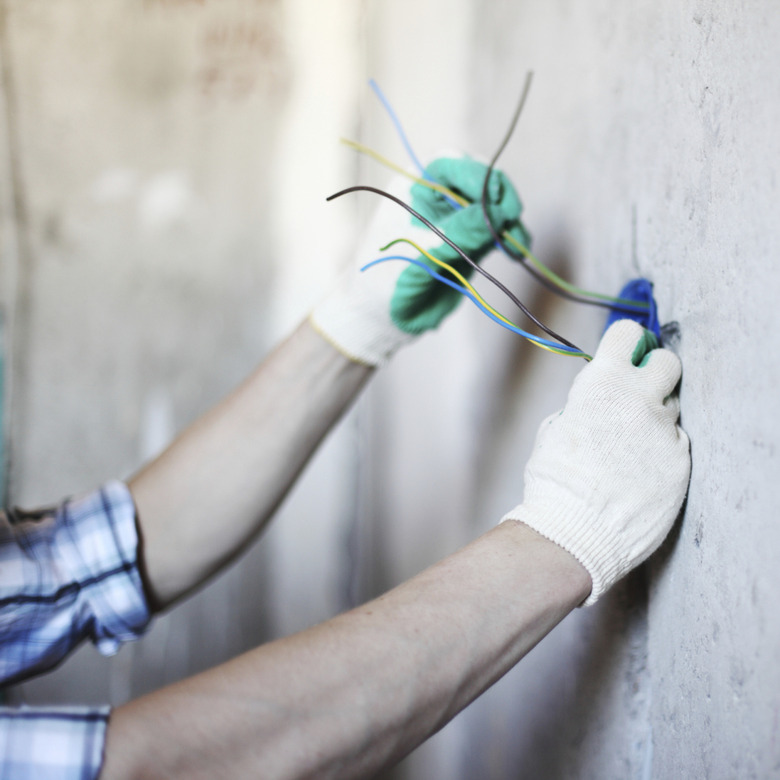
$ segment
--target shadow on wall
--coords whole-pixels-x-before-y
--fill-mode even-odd
[[[638,731],[641,738],[647,701],[647,582],[645,570],[640,569],[623,581],[586,615],[576,650],[567,661],[574,666],[568,672],[576,682],[567,695],[553,696],[541,707],[537,701],[532,711],[533,723],[522,739],[514,743],[511,755],[511,768],[505,776],[519,778],[542,777],[555,780],[589,776],[588,769],[583,763],[583,755],[589,755],[594,768],[605,764],[601,751],[614,749],[614,742],[606,739],[607,733],[615,728],[613,715],[622,712],[629,718],[621,727],[624,732],[624,756],[614,757],[626,765],[626,776],[635,776],[642,757],[631,755],[640,743],[633,732]],[[519,718],[529,718],[527,712]]]
[[[478,440],[481,449],[473,460],[479,470],[476,481],[477,487],[483,491],[493,490],[494,481],[491,477],[501,463],[506,461],[507,452],[515,446],[515,426],[510,423],[526,405],[517,401],[528,397],[535,379],[540,362],[551,357],[519,337],[513,337],[502,352],[500,361],[494,361],[492,353],[489,359],[497,368],[487,365],[480,374],[494,372],[492,380],[488,380],[485,396],[491,399],[490,404],[484,404],[485,418],[481,420],[482,434]],[[527,271],[518,267],[510,274],[505,271],[499,275],[501,280],[517,293],[522,301],[539,320],[548,325],[555,320],[562,307],[570,304],[533,279]],[[553,253],[544,258],[548,267],[563,278],[569,278],[572,262],[568,251],[562,246],[558,246]],[[522,312],[506,310],[511,320],[529,332],[543,334]],[[483,493],[476,501],[477,506],[485,506],[487,498]]]
[[[513,686],[513,710],[504,713],[508,718],[506,726],[488,735],[477,759],[464,775],[488,778],[545,778],[549,780],[569,780],[573,778],[628,777],[644,776],[651,769],[652,741],[649,716],[651,683],[647,649],[649,585],[667,566],[680,536],[685,506],[669,535],[652,560],[652,566],[641,566],[613,588],[595,607],[584,609],[568,618],[571,643],[560,637],[561,627],[528,657],[529,667],[519,666],[515,673],[520,677]],[[514,729],[514,739],[508,739],[507,730]]]

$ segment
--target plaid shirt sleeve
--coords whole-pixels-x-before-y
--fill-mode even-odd
[[[150,614],[138,568],[138,540],[135,523],[135,508],[127,486],[119,482],[112,482],[89,494],[46,511],[0,513],[0,685],[14,683],[55,666],[86,637],[92,640],[103,654],[114,654],[122,642],[137,638],[149,624]],[[8,708],[0,707],[0,776],[9,780],[95,778],[100,770],[109,708]]]
[[[54,509],[32,513],[16,512],[9,516],[0,516],[0,684],[14,683],[54,666],[85,638],[91,639],[105,656],[115,653],[122,642],[137,638],[149,623],[150,614],[138,570],[138,541],[135,523],[135,509],[128,488],[120,482],[112,482],[83,497],[65,502]]]
[[[109,711],[108,707],[95,708],[79,707],[57,708],[12,708],[0,707],[0,776],[5,780],[93,780],[98,777],[102,765],[104,744]]]

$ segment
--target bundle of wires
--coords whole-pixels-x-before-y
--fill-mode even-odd
[[[380,263],[399,260],[415,265],[437,281],[450,287],[469,299],[487,316],[501,326],[524,337],[536,346],[556,354],[579,357],[590,360],[590,356],[543,324],[499,281],[474,261],[434,225],[405,203],[391,194],[377,188],[356,185],[329,196],[330,200],[351,192],[365,190],[389,198],[408,211],[440,237],[477,271],[504,292],[522,312],[555,341],[531,334],[519,327],[488,304],[467,279],[449,264],[440,260],[407,239],[398,239],[381,248],[382,252],[401,242],[409,244],[436,266],[440,267],[448,276],[439,273],[432,267],[418,259],[402,255],[385,256],[367,264],[360,270],[364,271]],[[529,72],[509,128],[487,168],[481,194],[481,208],[486,225],[497,247],[509,257],[520,262],[540,283],[562,297],[578,302],[630,313],[647,311],[649,304],[628,299],[613,297],[581,289],[564,280],[548,268],[507,230],[499,235],[491,221],[487,207],[487,197],[490,178],[498,159],[512,136],[529,91],[533,75]],[[420,184],[440,193],[455,210],[471,205],[470,201],[432,179],[417,157],[395,112],[373,78],[369,83],[387,112],[410,158],[420,175],[416,176],[366,146],[342,139],[343,143]]]

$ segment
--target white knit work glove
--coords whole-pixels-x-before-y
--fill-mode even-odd
[[[563,410],[542,421],[526,471],[524,501],[501,520],[519,520],[571,553],[589,572],[594,586],[584,605],[593,604],[606,590],[655,551],[670,530],[684,500],[690,475],[689,439],[678,425],[679,399],[674,391],[682,373],[679,359],[668,350],[655,348],[655,338],[634,321],[622,320],[612,325],[604,336],[592,362],[576,377]]]
[[[350,359],[371,366],[380,366],[401,347],[413,340],[415,336],[398,328],[392,320],[390,304],[399,276],[407,268],[403,261],[388,261],[361,272],[360,268],[385,254],[379,249],[396,238],[409,238],[427,250],[441,241],[433,232],[420,225],[413,225],[409,214],[398,205],[378,195],[366,193],[361,196],[375,198],[376,206],[368,225],[362,233],[352,261],[328,296],[317,305],[310,315],[310,322],[323,337]],[[409,202],[409,181],[398,176],[387,186],[387,191],[404,201]],[[407,245],[398,245],[396,254],[417,257],[418,253]]]
[[[399,260],[383,262],[361,272],[360,268],[384,255],[404,255],[440,274],[447,273],[408,244],[398,244],[385,253],[379,249],[399,237],[411,239],[468,278],[473,268],[439,237],[397,204],[377,194],[366,193],[361,196],[377,199],[377,209],[359,245],[355,260],[332,294],[316,307],[310,317],[310,322],[321,335],[351,359],[372,366],[381,365],[401,346],[420,334],[436,328],[460,302],[461,294],[433,278],[419,266]],[[455,192],[463,201],[459,205],[435,190],[399,177],[391,185],[390,192],[422,214],[477,263],[494,247],[494,240],[485,223],[481,202],[482,192],[487,166],[466,156],[437,157],[426,169],[426,174],[435,182]],[[490,177],[486,203],[492,225],[497,232],[507,231],[519,242],[527,246],[531,240],[520,220],[522,205],[512,184],[502,172],[494,170]]]

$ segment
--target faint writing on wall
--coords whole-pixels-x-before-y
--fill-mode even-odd
[[[235,22],[226,20],[212,23],[206,29],[202,37],[200,47],[200,63],[196,76],[201,93],[210,97],[222,95],[235,99],[247,98],[254,93],[274,94],[283,90],[285,78],[285,57],[281,30],[264,20]]]
[[[143,4],[144,8],[167,7],[175,8],[191,6],[226,6],[228,5],[235,6],[235,0],[143,0]],[[261,5],[265,6],[270,5],[276,5],[279,0],[242,0],[242,5]]]
[[[246,99],[253,95],[272,96],[281,94],[285,91],[287,75],[281,0],[143,0],[143,8],[155,15],[171,13],[175,16],[196,14],[197,22],[194,78],[197,91],[208,98]]]

